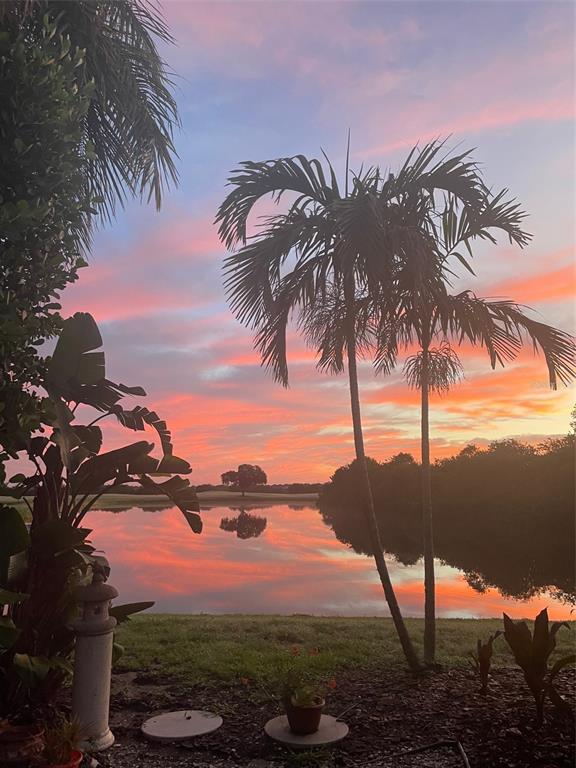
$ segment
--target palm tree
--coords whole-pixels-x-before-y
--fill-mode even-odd
[[[84,125],[85,146],[89,147],[87,188],[92,198],[103,198],[103,216],[112,217],[117,203],[123,204],[128,196],[139,194],[154,197],[157,208],[161,205],[163,188],[167,182],[177,180],[172,132],[178,121],[176,102],[171,92],[171,84],[166,67],[158,51],[157,42],[170,43],[172,38],[162,17],[153,4],[139,0],[5,0],[0,5],[0,22],[19,26],[27,31],[33,44],[35,34],[42,28],[44,15],[48,14],[59,32],[70,39],[71,47],[85,50],[84,63],[78,70],[78,83],[93,82],[93,94]]]
[[[569,334],[529,318],[517,304],[509,301],[486,301],[466,291],[457,295],[451,295],[434,285],[434,291],[415,293],[399,302],[401,309],[394,318],[387,317],[385,326],[381,330],[379,350],[376,357],[377,369],[387,371],[393,366],[400,345],[407,349],[416,342],[420,350],[406,360],[404,371],[410,386],[421,389],[421,479],[425,596],[424,660],[428,665],[435,662],[435,590],[433,512],[431,481],[429,418],[429,397],[431,391],[446,392],[460,377],[462,369],[458,356],[448,341],[453,338],[459,345],[464,341],[486,348],[493,368],[513,359],[527,337],[535,350],[542,350],[548,367],[550,386],[555,389],[559,380],[567,384],[574,375],[575,341]],[[438,347],[431,346],[438,337],[441,341]],[[499,226],[495,217],[491,229]]]
[[[421,668],[401,615],[385,561],[376,518],[363,437],[358,378],[357,359],[371,339],[368,317],[362,310],[372,297],[390,294],[399,267],[419,280],[425,264],[438,276],[442,256],[433,235],[436,224],[431,215],[421,218],[411,205],[415,199],[425,212],[434,210],[430,203],[438,194],[449,195],[451,200],[479,211],[489,194],[467,153],[438,159],[443,144],[434,141],[419,152],[413,150],[398,174],[383,179],[377,167],[355,176],[349,192],[347,167],[344,195],[340,190],[332,165],[298,156],[263,162],[243,162],[228,180],[233,188],[220,207],[217,216],[220,238],[229,249],[241,246],[224,261],[225,286],[231,308],[241,322],[256,331],[255,342],[264,363],[281,383],[287,386],[286,326],[295,313],[310,340],[318,333],[323,342],[320,361],[333,359],[332,369],[339,372],[347,364],[356,459],[362,476],[364,492],[363,506],[380,581],[407,661],[414,672]],[[277,203],[286,192],[295,198],[285,213],[267,217],[259,234],[247,239],[247,221],[256,202],[271,194]],[[324,332],[308,328],[310,319],[323,313],[333,300],[338,310]]]

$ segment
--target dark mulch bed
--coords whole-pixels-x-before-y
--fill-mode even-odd
[[[116,736],[116,745],[98,757],[98,764],[109,768],[148,768],[180,766],[191,768],[349,768],[457,768],[465,763],[450,745],[402,757],[398,753],[435,743],[460,741],[472,768],[567,768],[574,765],[574,723],[570,718],[562,717],[549,704],[545,726],[535,730],[533,703],[519,671],[507,668],[494,670],[488,697],[483,698],[477,694],[477,682],[466,669],[453,669],[432,673],[419,680],[396,674],[356,672],[338,676],[338,688],[330,694],[328,712],[337,716],[352,706],[342,718],[350,725],[350,735],[332,750],[298,753],[279,748],[265,736],[262,729],[266,720],[280,712],[274,704],[265,700],[261,691],[241,685],[201,686],[187,687],[181,684],[158,684],[142,675],[127,674],[115,676],[110,723]],[[222,715],[225,723],[216,733],[201,737],[186,745],[159,745],[145,741],[139,734],[140,723],[152,714],[185,708],[208,709]],[[576,676],[573,670],[565,670],[558,678],[558,690],[573,704],[576,688]]]

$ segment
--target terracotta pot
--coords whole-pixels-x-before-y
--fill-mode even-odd
[[[83,753],[77,750],[73,750],[69,761],[65,763],[55,765],[51,764],[44,767],[46,768],[78,768],[82,761],[83,757]]]
[[[286,712],[291,732],[298,735],[308,735],[316,732],[319,727],[323,710],[325,705],[325,700],[318,696],[318,703],[314,705],[306,707],[296,705],[291,701],[286,703]]]
[[[38,757],[44,749],[44,728],[38,724],[28,725],[18,725],[3,723],[0,726],[0,765],[8,765],[20,763],[26,763]]]

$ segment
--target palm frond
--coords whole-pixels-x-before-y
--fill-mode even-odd
[[[421,389],[425,380],[430,390],[441,394],[445,393],[463,377],[463,367],[457,354],[447,341],[443,340],[440,346],[431,348],[426,352],[422,350],[407,359],[403,368],[403,372],[409,386],[415,389]]]
[[[486,347],[493,367],[499,362],[502,366],[507,361],[514,359],[527,339],[531,344],[535,352],[542,352],[546,360],[551,388],[556,389],[558,380],[567,385],[574,377],[576,370],[576,347],[574,337],[567,333],[551,326],[531,319],[520,305],[510,301],[492,301],[479,298],[467,291],[454,296],[445,296],[441,304],[436,308],[434,320],[443,333],[456,338],[461,342],[465,340]]]
[[[275,289],[257,327],[254,343],[255,349],[260,353],[262,365],[271,372],[275,380],[284,386],[288,386],[288,374],[286,336],[287,326],[294,313],[306,316],[312,308],[322,306],[325,289],[325,284],[317,279],[317,263],[301,262],[288,274],[281,279]]]
[[[465,203],[472,205],[480,205],[486,193],[486,188],[476,164],[471,158],[471,152],[467,151],[453,156],[448,153],[444,156],[440,157],[447,141],[434,140],[424,145],[421,149],[414,147],[397,174],[391,174],[383,185],[381,194],[383,199],[390,200],[407,197],[414,199],[422,198],[422,192],[426,190],[431,196],[440,191],[451,194]]]
[[[506,362],[513,360],[521,348],[521,341],[516,334],[512,332],[495,318],[491,304],[485,300],[477,297],[468,290],[456,295],[444,294],[433,308],[431,316],[431,327],[433,332],[440,331],[445,336],[455,340],[460,344],[465,341],[475,346],[483,347],[487,350],[492,368],[499,364],[504,366]]]
[[[239,250],[226,258],[224,262],[224,285],[231,309],[242,323],[255,329],[264,319],[267,309],[272,300],[272,293],[279,285],[282,275],[282,268],[291,254],[299,261],[298,275],[302,272],[302,266],[324,251],[326,239],[330,234],[326,227],[326,222],[323,217],[300,210],[294,210],[286,215],[279,215],[268,220],[268,226],[266,230]]]
[[[347,333],[350,322],[354,324],[354,335],[358,357],[366,357],[374,347],[375,339],[375,327],[371,299],[366,295],[357,297],[352,310],[347,306],[341,284],[332,283],[322,292],[319,285],[317,292],[318,300],[307,304],[298,317],[298,327],[304,337],[308,347],[315,350],[317,354],[317,369],[333,374],[341,373],[344,369]]]
[[[542,352],[546,361],[548,370],[550,387],[556,390],[559,379],[566,386],[576,377],[576,342],[574,336],[552,326],[533,320],[524,312],[522,307],[512,302],[501,301],[488,303],[496,321],[500,322],[507,331],[516,333],[520,342],[526,340],[531,344],[535,353]]]
[[[18,24],[25,25],[32,35],[46,13],[56,22],[58,31],[69,36],[73,47],[85,50],[84,65],[77,71],[80,82],[94,82],[93,96],[85,121],[85,140],[93,146],[94,157],[90,161],[86,187],[90,195],[104,198],[103,215],[110,219],[118,203],[123,204],[128,196],[141,194],[153,197],[159,209],[165,185],[177,181],[176,153],[173,141],[173,129],[178,123],[177,105],[173,95],[170,74],[158,51],[157,42],[173,42],[157,3],[139,0],[35,0],[27,3],[9,2],[11,18]]]
[[[523,247],[529,243],[532,236],[521,228],[521,223],[527,216],[515,199],[506,197],[508,190],[504,189],[494,196],[488,193],[479,207],[467,205],[461,206],[460,202],[452,194],[447,197],[441,216],[441,240],[445,260],[455,256],[469,271],[474,274],[466,256],[460,252],[460,248],[465,248],[469,257],[473,256],[471,244],[475,239],[487,240],[496,245],[497,240],[494,232],[498,230],[506,234],[510,242]]]
[[[249,214],[257,201],[269,195],[274,195],[277,203],[285,192],[294,192],[300,196],[293,207],[303,210],[314,204],[324,206],[340,196],[335,175],[330,165],[330,182],[328,182],[321,163],[315,159],[309,160],[301,155],[260,162],[245,161],[229,177],[228,182],[233,188],[220,206],[215,220],[219,227],[218,231],[222,241],[229,250],[237,244],[246,242],[246,231]]]

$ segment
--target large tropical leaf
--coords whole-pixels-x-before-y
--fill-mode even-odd
[[[72,480],[73,489],[75,494],[84,493],[82,494],[98,493],[106,483],[114,480],[115,484],[131,481],[128,468],[130,464],[149,454],[154,446],[146,441],[137,442],[90,458],[81,465]]]
[[[118,405],[114,405],[110,410],[117,418],[120,423],[124,426],[135,431],[143,431],[146,425],[152,426],[159,435],[161,443],[162,451],[165,457],[172,455],[173,447],[171,441],[171,434],[167,427],[166,422],[159,417],[157,413],[141,406],[135,406],[132,410],[127,410]]]
[[[88,529],[78,528],[61,519],[57,518],[34,527],[32,535],[32,546],[35,553],[42,558],[48,558],[59,555],[67,550],[75,549],[84,544],[91,531]]]
[[[5,585],[7,580],[10,561],[12,556],[27,549],[30,540],[27,528],[19,511],[13,507],[4,505],[0,505],[0,586]]]
[[[193,531],[199,534],[202,530],[202,521],[199,515],[200,507],[195,489],[191,486],[187,480],[179,477],[173,477],[162,483],[158,483],[153,480],[148,475],[144,475],[138,479],[141,485],[152,493],[164,495],[173,501],[173,502],[180,510]]]
[[[116,605],[110,608],[109,614],[116,619],[119,624],[129,621],[130,616],[136,613],[144,611],[154,606],[154,601],[144,601],[133,603],[120,605]]]
[[[24,653],[15,653],[13,660],[14,667],[17,674],[26,686],[31,687],[35,686],[48,675],[53,666],[48,658],[39,656],[35,656]]]
[[[199,534],[202,532],[203,524],[199,514],[185,510],[183,514],[190,527],[194,533]]]
[[[6,651],[13,647],[22,632],[14,623],[10,617],[0,616],[0,651]]]
[[[65,393],[70,385],[78,385],[95,384],[105,378],[105,367],[104,352],[100,350],[102,339],[97,325],[91,314],[80,312],[65,320],[57,343],[47,368],[47,382]]]
[[[61,400],[84,403],[102,411],[110,410],[124,395],[143,396],[147,393],[140,387],[130,387],[107,380],[105,376],[105,356],[101,348],[102,340],[97,324],[90,313],[77,313],[65,320],[54,351],[47,368],[47,390],[53,398],[56,407],[64,408],[65,404]],[[72,421],[72,413],[59,415],[60,425]]]

